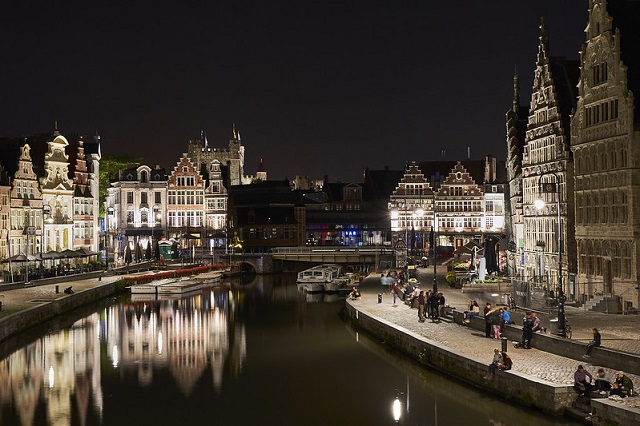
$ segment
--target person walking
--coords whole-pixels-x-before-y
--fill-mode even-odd
[[[588,358],[589,354],[593,347],[597,347],[601,346],[601,336],[597,328],[594,327],[592,330],[593,334],[593,338],[592,340],[587,346],[586,352],[583,358]]]
[[[502,309],[499,310],[494,312],[489,315],[491,316],[490,320],[493,330],[495,340],[496,339],[500,339],[501,337],[501,315]]]
[[[399,293],[397,282],[394,282],[391,290],[393,297],[393,304],[396,305],[396,301]]]

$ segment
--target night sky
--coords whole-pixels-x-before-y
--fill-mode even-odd
[[[184,2],[120,0],[56,1],[0,0],[0,82],[0,137],[52,132],[55,119],[62,133],[101,134],[103,153],[143,156],[146,164],[174,168],[189,139],[195,139],[205,129],[211,146],[224,147],[232,135],[232,123],[236,123],[246,149],[245,173],[254,174],[261,157],[271,180],[299,175],[345,181],[360,180],[364,167],[402,169],[406,161],[438,160],[445,149],[447,160],[466,159],[468,146],[474,159],[491,153],[502,159],[506,156],[504,114],[511,104],[514,66],[520,73],[523,102],[529,102],[538,42],[540,16],[544,16],[549,31],[551,55],[578,59],[587,20],[588,0],[342,1],[231,1],[209,0]]]

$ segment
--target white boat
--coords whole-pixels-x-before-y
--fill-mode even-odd
[[[131,286],[130,290],[132,294],[158,294],[158,290],[160,286],[176,282],[178,280],[171,278],[163,279],[144,284],[136,284]]]
[[[351,286],[355,285],[357,286],[355,274],[351,273],[347,273],[346,275],[337,277],[330,282],[324,284],[324,291],[330,293],[335,293],[344,288],[351,288]]]
[[[325,290],[325,284],[329,283],[338,278],[341,270],[340,266],[332,264],[327,264],[325,265],[319,265],[305,270],[298,273],[297,280],[298,288],[310,293],[321,292]]]
[[[202,280],[190,279],[183,281],[178,281],[171,283],[164,284],[158,287],[158,294],[182,294],[190,292],[201,289],[203,285]]]

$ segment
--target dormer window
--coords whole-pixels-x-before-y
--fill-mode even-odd
[[[140,179],[141,183],[147,183],[148,181],[148,176],[146,171],[142,171],[140,174]]]

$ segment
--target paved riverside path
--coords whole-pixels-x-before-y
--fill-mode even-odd
[[[90,278],[74,281],[59,282],[48,284],[38,285],[10,290],[3,290],[0,284],[0,301],[2,301],[2,309],[0,312],[0,319],[15,313],[50,301],[69,296],[63,292],[65,288],[71,287],[75,293],[88,289],[111,283],[123,277],[117,276],[102,276],[101,281],[97,278]],[[59,293],[55,292],[56,284],[59,288]]]
[[[381,318],[400,327],[411,331],[453,350],[459,354],[487,364],[491,362],[494,348],[501,348],[501,340],[486,338],[483,332],[453,322],[443,321],[433,324],[429,318],[423,323],[418,322],[417,309],[412,309],[399,299],[394,306],[392,295],[387,292],[387,288],[380,285],[378,279],[370,276],[361,286],[361,298],[353,302],[353,306],[362,311]],[[585,361],[579,361],[534,349],[515,349],[510,342],[508,352],[513,361],[513,370],[539,379],[557,384],[573,385],[573,375],[579,364],[583,364],[588,371],[594,374],[600,366],[590,364]],[[458,290],[440,286],[439,291],[443,292],[448,305],[463,311],[469,298]],[[625,398],[625,405],[640,406],[640,398]],[[421,283],[430,283],[422,286],[425,290],[431,287],[433,274],[430,279],[419,279]],[[636,386],[640,386],[640,377],[627,373]],[[609,379],[613,379],[615,371],[609,368],[603,367]],[[383,293],[383,302],[378,304],[378,293]],[[515,314],[516,323],[520,320],[520,314]]]

